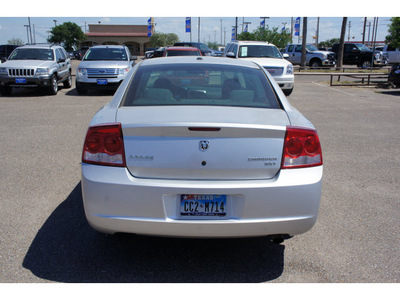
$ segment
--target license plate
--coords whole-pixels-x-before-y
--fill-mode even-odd
[[[16,78],[15,81],[15,83],[26,83],[26,78]]]
[[[181,216],[215,216],[222,217],[226,216],[227,202],[226,195],[212,195],[190,194],[181,195],[180,204],[180,212]]]
[[[108,83],[107,79],[97,79],[97,84],[100,85],[106,85]]]

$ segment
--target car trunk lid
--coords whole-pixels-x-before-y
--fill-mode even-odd
[[[123,107],[119,108],[116,121],[122,124],[127,167],[133,177],[160,179],[221,180],[239,180],[266,179],[274,177],[280,168],[284,138],[289,120],[284,110],[278,109],[266,109],[234,107],[180,106],[155,106],[151,107]]]

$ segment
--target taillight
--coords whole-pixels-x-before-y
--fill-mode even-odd
[[[282,169],[293,168],[299,168],[317,166],[322,165],[322,153],[319,139],[316,131],[315,130],[299,127],[287,126],[286,134],[284,144],[283,154],[281,167]]]
[[[117,166],[126,167],[123,139],[121,125],[120,123],[113,123],[111,124],[103,124],[89,127],[84,144],[82,156],[82,162],[91,164],[95,164],[111,166]]]

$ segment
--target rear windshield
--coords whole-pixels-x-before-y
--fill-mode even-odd
[[[111,48],[92,48],[88,49],[83,60],[89,61],[94,60],[103,60],[122,61],[127,61],[128,59],[126,52],[124,49]]]
[[[9,59],[12,60],[47,60],[51,61],[54,60],[54,56],[53,51],[52,49],[44,49],[24,48],[18,48],[10,55]]]
[[[229,65],[199,64],[165,64],[167,65],[149,66],[140,66],[134,76],[123,101],[121,106],[143,106],[166,105],[202,105],[225,106],[258,107],[267,108],[280,108],[277,97],[268,79],[262,70],[257,67],[252,68]]]
[[[201,56],[200,52],[199,51],[187,50],[167,50],[166,55],[167,56]]]

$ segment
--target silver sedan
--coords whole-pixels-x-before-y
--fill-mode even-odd
[[[314,125],[292,106],[269,73],[261,66],[253,62],[211,57],[178,57],[145,60],[134,66],[109,103],[96,113],[92,120],[84,142],[82,158],[82,185],[85,214],[90,225],[98,231],[111,234],[119,232],[153,235],[183,237],[236,237],[269,236],[276,241],[307,232],[316,222],[320,203],[323,171],[321,146]]]

